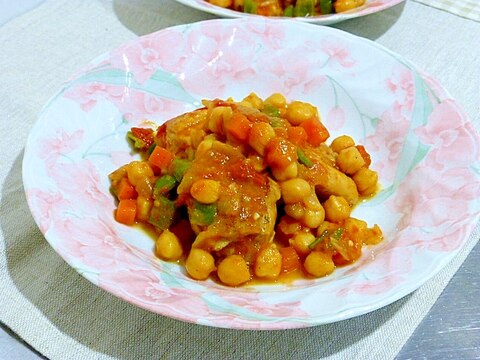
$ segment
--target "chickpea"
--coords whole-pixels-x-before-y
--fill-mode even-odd
[[[185,265],[188,274],[193,278],[197,280],[204,280],[208,278],[211,272],[215,270],[215,261],[213,256],[208,252],[202,249],[196,248],[192,248],[187,258]]]
[[[311,189],[308,195],[302,198],[301,201],[291,204],[286,204],[284,208],[286,214],[295,219],[300,221],[304,225],[311,228],[315,228],[319,226],[324,220],[325,216],[325,212],[317,197],[315,192]]]
[[[284,208],[286,214],[293,218],[297,220],[301,220],[304,216],[306,211],[305,207],[302,203],[298,202],[297,203],[291,204],[287,204]]]
[[[242,256],[236,254],[228,256],[222,260],[218,266],[217,273],[220,280],[225,284],[231,286],[237,286],[250,280],[251,276],[248,265]]]
[[[138,183],[142,181],[146,178],[152,177],[154,175],[153,171],[148,162],[142,161],[133,161],[128,165],[127,172],[128,179],[131,184],[136,187]]]
[[[221,106],[213,108],[209,111],[208,116],[208,129],[216,134],[223,134],[223,124],[226,119],[230,118],[233,114],[231,107],[225,106]]]
[[[336,162],[340,170],[346,174],[351,175],[355,173],[359,170],[364,166],[365,166],[365,162],[362,156],[356,147],[352,146],[342,150],[339,152],[337,157]]]
[[[315,210],[307,209],[306,210],[302,219],[302,223],[307,226],[311,228],[316,228],[324,221],[325,217],[325,212],[323,208],[321,206],[319,210]]]
[[[285,169],[272,168],[272,174],[275,178],[275,179],[279,181],[283,181],[297,177],[298,173],[298,166],[296,161],[291,162]]]
[[[227,8],[231,6],[232,4],[232,0],[209,0],[209,1],[211,4],[225,8]]]
[[[304,267],[307,272],[312,275],[316,277],[323,277],[332,273],[335,269],[335,265],[332,259],[329,255],[322,252],[312,251],[306,258],[304,263]]]
[[[334,152],[338,153],[342,150],[355,145],[354,139],[347,135],[341,135],[333,140],[330,146],[330,147]]]
[[[311,104],[299,101],[292,101],[288,106],[285,116],[290,123],[295,126],[300,125],[303,121],[318,117],[318,113],[317,108],[312,105]]]
[[[316,230],[316,234],[318,238],[319,237],[326,231],[331,232],[336,231],[334,230],[338,228],[338,225],[335,225],[335,224],[328,221],[324,221]],[[353,218],[349,218],[347,221],[348,223],[348,221]]]
[[[280,185],[282,197],[286,204],[290,204],[300,202],[312,192],[310,184],[306,180],[299,178],[295,178],[282,182]]]
[[[298,233],[293,237],[289,240],[290,245],[296,250],[299,255],[305,255],[309,254],[312,250],[308,246],[315,241],[315,237],[312,233],[308,232],[301,232],[299,233]]]
[[[269,141],[276,136],[275,132],[273,128],[270,124],[261,122],[259,123],[254,123],[249,133],[248,140],[249,145],[259,154],[263,156],[265,152],[265,149]]]
[[[310,194],[303,199],[303,203],[305,204],[306,208],[313,210],[318,210],[322,209],[322,205],[321,205],[315,192],[316,191],[311,191]]]
[[[242,100],[242,104],[246,103],[252,105],[250,106],[257,109],[261,109],[263,106],[263,101],[259,96],[254,93],[250,93],[249,95]],[[228,1],[232,2],[232,0],[215,0],[218,1]],[[230,5],[226,6],[229,7]]]
[[[309,195],[303,199],[303,203],[305,206],[305,211],[301,219],[302,223],[307,226],[311,228],[315,228],[319,226],[323,222],[325,218],[325,212],[323,207],[320,203],[316,194],[314,190]]]
[[[285,98],[282,94],[278,93],[274,93],[264,100],[264,104],[267,104],[275,107],[281,109],[281,108],[285,108],[287,104],[287,102]]]
[[[281,270],[282,258],[280,252],[274,244],[267,247],[260,250],[257,256],[254,269],[256,277],[274,279],[279,276]]]
[[[155,252],[157,256],[166,260],[178,260],[183,254],[183,250],[182,245],[180,241],[177,236],[168,230],[164,230],[160,236],[157,239],[155,243]]]
[[[366,0],[337,0],[334,4],[335,12],[338,13],[353,9],[358,7],[364,4]]]
[[[217,201],[219,197],[220,193],[220,184],[218,181],[209,179],[202,179],[195,181],[192,185],[190,189],[190,193],[193,198],[202,203],[207,204],[211,204]]]
[[[137,192],[139,196],[147,197],[151,197],[153,190],[154,185],[151,179],[153,178],[148,177],[144,176],[146,177],[140,177],[136,180],[135,189]]]
[[[371,187],[367,188],[366,190],[361,193],[361,195],[366,196],[370,196],[376,193],[377,189],[378,189],[377,184],[376,184]]]
[[[137,215],[136,215],[138,219],[144,221],[148,221],[148,220],[153,203],[154,202],[150,199],[143,196],[138,196],[136,202],[137,200]]]
[[[347,201],[344,197],[332,195],[325,201],[324,205],[325,213],[325,217],[328,221],[337,223],[342,221],[350,217],[351,209]]]
[[[378,180],[378,173],[368,168],[364,167],[357,171],[352,177],[355,183],[360,194],[365,195],[371,195],[375,191]]]

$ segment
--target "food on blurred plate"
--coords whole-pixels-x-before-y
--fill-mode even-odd
[[[264,99],[252,93],[241,101],[227,100],[203,100],[204,107],[172,119],[157,128],[132,128],[127,134],[135,149],[144,154],[144,160],[132,162],[119,168],[109,175],[113,193],[119,201],[115,216],[118,222],[129,225],[146,224],[153,229],[155,236],[155,255],[164,260],[181,262],[192,279],[202,280],[210,278],[232,287],[254,281],[272,282],[304,277],[321,277],[331,274],[336,267],[353,263],[360,257],[363,245],[376,245],[384,238],[378,224],[370,228],[365,221],[351,217],[352,210],[359,201],[374,195],[378,187],[378,174],[370,168],[371,159],[366,149],[347,135],[339,136],[328,144],[329,132],[322,123],[316,106],[300,101],[288,102],[283,95],[276,93]]]
[[[357,8],[365,4],[366,0],[206,0],[210,3],[217,6],[245,13],[256,14],[264,16],[302,17],[323,15],[343,12]]]

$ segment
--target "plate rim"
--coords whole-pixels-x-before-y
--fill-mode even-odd
[[[367,7],[360,9],[354,9],[341,13],[314,16],[310,17],[267,17],[269,18],[279,20],[286,20],[307,23],[322,25],[332,25],[347,20],[362,17],[382,11],[398,5],[407,0],[388,0],[389,2],[373,8]],[[174,0],[177,2],[188,7],[211,14],[227,18],[265,18],[264,16],[255,14],[241,13],[241,12],[213,5],[208,3],[204,4],[195,0]],[[204,2],[207,0],[199,0]],[[368,2],[373,0],[367,0]],[[363,8],[366,5],[362,5]]]
[[[469,235],[480,218],[479,213],[469,222],[468,231],[461,245],[455,250],[442,257],[442,261],[438,262],[430,273],[419,281],[409,287],[404,287],[403,290],[385,300],[374,302],[373,304],[344,309],[327,317],[323,315],[313,322],[292,325],[290,318],[286,318],[280,322],[279,321],[267,322],[270,326],[259,327],[258,326],[249,327],[243,322],[234,322],[232,326],[224,326],[205,324],[210,326],[236,329],[259,330],[276,330],[314,326],[335,322],[363,315],[389,305],[411,293],[417,289],[440,272],[460,251],[464,247]],[[109,54],[120,46],[137,42],[141,39],[167,30],[178,29],[193,26],[199,26],[203,23],[209,23],[216,22],[221,23],[252,22],[270,22],[270,19],[257,19],[237,18],[235,19],[220,19],[206,20],[191,24],[178,25],[166,28],[154,33],[142,36],[124,43],[90,60],[80,69],[84,69],[92,62]],[[30,151],[37,127],[42,126],[41,120],[46,110],[53,101],[62,94],[63,89],[60,89],[47,101],[29,132],[26,143],[22,165],[22,179],[25,191],[30,188],[26,161]],[[417,71],[422,78],[427,77],[437,80],[433,76],[420,69],[402,56],[371,40],[363,38],[347,32],[333,28],[319,27],[317,31],[339,33],[351,39],[365,43],[391,55],[396,59],[400,59]],[[444,87],[439,83],[444,95],[453,100],[467,120],[471,123],[470,117]],[[199,323],[189,316],[181,317],[154,311],[155,313],[191,323]],[[47,241],[52,246],[59,256],[78,272],[74,264],[62,255],[47,236],[43,234]],[[103,290],[113,294],[110,290],[103,287],[96,283],[94,278],[87,273],[79,273],[85,278]],[[136,302],[127,296],[121,296],[121,294],[113,293],[116,296],[134,305],[152,311]],[[306,26],[312,28],[308,23],[283,20],[290,26]],[[33,206],[27,196],[28,205],[36,223],[40,227],[39,220],[32,210]],[[278,327],[279,324],[287,325]],[[310,314],[310,318],[316,318]],[[279,20],[272,20],[278,23]]]

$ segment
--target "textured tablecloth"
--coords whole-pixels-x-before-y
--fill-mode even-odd
[[[476,21],[480,21],[480,4],[479,0],[414,0],[420,3],[450,12],[457,15]]]
[[[230,358],[291,359],[318,358],[345,359],[391,359],[396,355],[480,237],[480,230],[478,226],[456,258],[443,270],[414,293],[391,305],[363,316],[333,324],[304,329],[283,331],[240,331],[212,328],[189,324],[150,313],[120,300],[89,283],[65,263],[50,247],[30,216],[23,191],[21,173],[23,150],[28,133],[44,104],[76,70],[96,56],[132,38],[172,25],[214,18],[169,0],[147,1],[51,1],[0,28],[1,58],[0,114],[1,152],[0,181],[0,320],[41,353],[51,359],[95,359],[198,358],[221,359]],[[477,128],[480,121],[480,69],[478,65],[480,24],[410,1],[385,11],[339,24],[335,27],[375,40],[411,60],[438,78],[465,109]]]

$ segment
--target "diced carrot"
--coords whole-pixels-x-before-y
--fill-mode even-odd
[[[136,200],[130,199],[123,199],[125,200],[120,200],[116,212],[115,217],[118,222],[128,225],[132,225],[135,223],[136,211]]]
[[[296,148],[290,141],[276,137],[267,144],[265,152],[266,154],[266,160],[267,164],[275,168],[284,169],[292,163],[292,162],[297,160]]]
[[[130,199],[136,199],[138,195],[138,194],[135,188],[128,180],[128,178],[124,177],[120,180],[120,181],[117,188],[117,197],[119,200]]]
[[[301,264],[300,259],[297,253],[293,247],[284,247],[279,249],[282,257],[281,271],[282,273],[286,273],[291,272],[300,268]]]
[[[308,141],[311,145],[316,147],[326,141],[330,135],[326,127],[317,119],[311,119],[301,122],[300,126],[305,129],[308,137]]]
[[[174,157],[174,156],[171,152],[164,148],[159,146],[156,146],[151,154],[148,159],[149,164],[158,168],[162,170],[166,170],[172,161]]]
[[[363,145],[356,145],[357,150],[358,150],[365,162],[367,168],[368,167],[369,167],[371,163],[371,158],[370,156]]]
[[[236,111],[229,119],[224,122],[224,129],[226,133],[238,140],[242,141],[242,142],[247,140],[251,126],[252,125],[245,115]]]
[[[304,128],[299,126],[293,126],[288,128],[288,139],[294,144],[298,146],[303,146],[307,140],[308,136]]]

